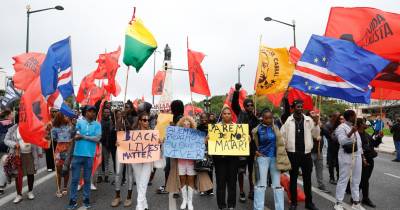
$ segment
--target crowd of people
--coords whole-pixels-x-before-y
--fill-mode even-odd
[[[377,155],[374,148],[379,146],[383,138],[382,126],[379,121],[379,128],[372,136],[366,132],[368,121],[357,117],[354,111],[348,110],[343,113],[334,113],[325,119],[313,111],[307,112],[303,111],[303,101],[296,100],[286,108],[281,118],[277,118],[275,114],[268,108],[256,115],[254,101],[247,99],[243,101],[243,111],[239,103],[240,84],[236,84],[231,107],[223,107],[219,116],[211,113],[203,113],[196,117],[184,116],[184,103],[179,100],[172,101],[170,109],[174,117],[170,125],[199,130],[206,134],[205,143],[208,139],[208,125],[217,123],[226,124],[234,124],[232,114],[237,116],[237,124],[249,124],[250,156],[227,156],[215,155],[211,157],[213,165],[208,171],[195,171],[196,160],[166,158],[164,184],[156,192],[160,194],[170,194],[176,199],[181,197],[180,209],[192,210],[196,208],[193,204],[194,194],[197,190],[201,196],[213,196],[215,191],[218,209],[235,209],[237,200],[237,182],[239,186],[239,202],[252,201],[254,210],[264,210],[265,194],[267,187],[272,187],[275,210],[285,210],[284,194],[286,190],[290,194],[289,210],[297,209],[298,177],[301,169],[305,199],[305,209],[319,210],[312,197],[312,171],[315,170],[317,188],[328,194],[323,175],[324,162],[323,155],[324,143],[327,143],[327,157],[326,162],[329,169],[329,183],[336,186],[336,203],[333,209],[340,210],[345,209],[342,204],[346,191],[350,191],[352,199],[352,209],[363,210],[362,205],[375,207],[369,196],[369,182],[374,166],[374,159]],[[8,110],[1,112],[0,117],[1,156],[0,179],[0,193],[4,193],[4,187],[15,177],[17,195],[13,202],[16,204],[22,201],[22,177],[27,176],[28,190],[27,198],[31,200],[35,198],[33,191],[35,173],[37,172],[39,159],[46,155],[47,166],[49,171],[55,170],[57,179],[57,190],[54,195],[59,198],[67,196],[69,201],[66,209],[78,209],[78,189],[83,191],[83,207],[91,208],[90,193],[97,188],[93,183],[111,183],[115,190],[115,196],[110,201],[110,206],[117,207],[122,203],[121,187],[126,184],[128,191],[123,204],[126,208],[133,204],[133,188],[136,184],[136,210],[152,209],[146,198],[147,188],[151,184],[156,172],[153,162],[128,164],[120,163],[115,154],[119,145],[116,132],[131,130],[154,130],[157,123],[157,115],[152,112],[152,104],[143,101],[136,109],[129,100],[122,109],[113,108],[110,102],[98,103],[94,106],[85,106],[77,113],[79,117],[70,119],[57,110],[51,110],[52,121],[47,127],[50,148],[45,150],[23,141],[18,130],[18,115]],[[102,162],[96,173],[92,172],[97,145],[101,145]],[[391,127],[396,142],[400,140],[400,120]],[[287,190],[281,184],[282,173],[290,174],[290,185]],[[244,185],[246,174],[249,188],[247,198],[245,192]],[[398,152],[396,160],[400,160]]]

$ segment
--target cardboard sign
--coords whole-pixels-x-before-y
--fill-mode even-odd
[[[208,154],[213,155],[241,156],[249,156],[249,129],[247,124],[209,124],[208,130],[209,134],[208,147]]]
[[[167,157],[186,159],[199,160],[204,158],[205,148],[205,133],[194,129],[172,126],[168,126],[167,131],[166,140],[164,146],[164,155]]]
[[[117,139],[119,146],[117,149],[117,158],[120,163],[139,163],[152,162],[160,159],[161,157],[160,153],[161,149],[161,146],[159,142],[159,132],[156,130],[134,130],[136,131],[131,130],[126,132],[122,131],[117,132]]]
[[[171,125],[170,124],[173,120],[173,116],[172,114],[160,113],[158,116],[157,120],[157,124],[155,128],[157,130],[158,130],[160,135],[159,135],[161,140],[165,140],[164,139],[166,135],[166,128]]]

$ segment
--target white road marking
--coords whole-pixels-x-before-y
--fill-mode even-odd
[[[36,176],[37,176],[42,173],[42,172],[47,171],[47,167],[42,167],[44,168],[39,169],[35,175]],[[6,186],[5,190],[6,190],[12,187],[13,189],[15,186],[15,181],[12,182],[12,183]],[[27,178],[26,179],[26,175],[25,177],[24,175],[23,182],[25,182]]]
[[[41,184],[54,177],[55,176],[55,172],[52,172],[45,176],[40,178],[39,180],[35,181],[34,185],[35,187]],[[11,201],[15,198],[16,194],[16,192],[15,192],[1,198],[0,201],[0,207],[7,203]],[[28,190],[28,186],[24,186],[22,190],[22,193],[24,193]],[[27,199],[26,197],[23,199]]]
[[[400,176],[398,176],[388,173],[384,173],[384,174],[395,178],[400,179]]]

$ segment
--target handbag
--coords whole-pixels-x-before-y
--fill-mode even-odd
[[[196,160],[195,163],[194,170],[198,172],[207,172],[212,171],[213,166],[213,162],[212,158],[207,155],[201,160]]]
[[[354,142],[349,142],[342,145],[342,147],[344,151],[344,152],[349,154],[353,153],[353,143],[354,145],[354,152],[357,152],[358,150],[357,143],[356,141]]]

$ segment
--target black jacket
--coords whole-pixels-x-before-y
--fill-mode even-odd
[[[102,118],[101,125],[102,131],[102,135],[100,141],[103,146],[109,149],[112,149],[116,147],[115,145],[116,143],[117,138],[116,131],[114,124],[114,122],[110,119],[107,120],[103,119]]]
[[[361,138],[362,143],[362,147],[364,156],[367,160],[371,160],[375,157],[377,153],[374,150],[374,148],[379,146],[382,142],[382,138],[380,137],[375,137],[375,140],[372,136],[365,132],[361,133],[359,133]]]
[[[400,123],[396,123],[391,127],[390,131],[393,135],[393,140],[396,141],[400,141]]]

